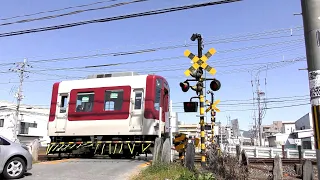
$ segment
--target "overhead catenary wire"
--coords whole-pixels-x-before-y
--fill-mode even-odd
[[[212,37],[208,37],[206,42],[204,43],[205,45],[212,44],[228,43],[245,41],[256,40],[263,40],[265,39],[276,38],[276,39],[288,37],[292,38],[294,36],[288,35],[284,36],[266,37],[268,35],[275,35],[275,34],[287,32],[290,29],[283,28],[281,29],[269,30],[257,33],[242,34],[236,35],[224,35],[228,38],[218,38],[219,36]],[[150,48],[146,49],[134,50],[123,52],[116,52],[118,57],[120,54],[124,54],[128,55],[149,52],[153,52],[156,50],[166,50],[178,48],[183,48],[187,47],[196,46],[196,43],[183,43],[175,45],[171,45],[179,42],[168,41],[170,42],[162,42],[142,44],[138,45],[120,46],[103,50],[95,50],[98,51],[105,51],[115,49],[128,49],[128,47],[141,47],[145,46],[149,47],[155,44],[159,45],[160,44],[170,44],[169,46],[159,47],[155,47],[150,50]],[[31,63],[51,62],[66,61],[83,59],[92,58],[99,58],[104,57],[107,55],[111,56],[113,54],[107,53],[97,53],[89,55],[83,55],[73,56],[58,58],[31,60],[35,57],[27,57]],[[0,63],[1,66],[12,65],[12,63]],[[293,28],[294,29],[299,30],[303,27],[298,26]],[[303,34],[300,35],[303,37]],[[15,58],[18,59],[20,58]]]
[[[301,106],[310,105],[310,102],[308,103],[295,104],[291,105],[280,106],[270,107],[265,108],[267,109],[280,109],[284,108],[297,107]],[[252,111],[256,109],[232,109],[224,110],[222,109],[219,111],[224,112],[239,111]],[[176,112],[179,113],[186,113],[184,112]]]
[[[25,23],[35,21],[50,19],[58,18],[60,17],[73,15],[85,12],[99,10],[110,8],[118,7],[126,5],[135,3],[149,1],[147,0],[135,0],[131,1],[123,2],[106,6],[96,8],[92,8],[81,10],[74,11],[66,13],[54,15],[46,16],[37,18],[27,19],[20,20],[13,22],[1,23],[0,26],[4,26],[21,23]]]
[[[76,67],[67,67],[47,68],[41,68],[35,71],[44,71],[51,70],[49,71],[63,70],[67,70],[86,69],[91,68],[106,67],[124,65],[138,64],[145,63],[156,62],[167,61],[171,61],[175,59],[179,59],[186,58],[183,56],[176,56],[172,57],[167,57],[154,59],[140,60],[123,62],[106,64],[95,65],[91,65]],[[274,55],[280,52],[282,53],[283,52],[292,50],[296,49],[296,45],[291,48],[289,46],[284,49],[275,48],[274,50],[269,50],[262,52],[256,53],[254,53],[258,55],[255,57],[259,57],[260,53],[262,56],[267,54],[272,55]],[[213,61],[214,64],[218,63],[223,62],[225,63],[230,61],[235,62],[239,61],[240,57],[238,60],[227,60],[225,59],[230,59],[230,57],[228,58],[224,58],[217,60]],[[239,50],[237,51],[245,50],[249,50],[250,48],[251,47],[246,47],[242,49],[233,49],[218,51],[218,53],[226,53],[230,51],[236,52],[234,51]],[[246,58],[241,57],[243,58],[241,59],[250,59],[252,58],[247,56],[249,55],[245,55]],[[181,65],[177,63],[176,67],[181,67]],[[255,50],[256,46],[250,46]],[[290,40],[285,42],[290,44]],[[274,46],[278,44],[276,43],[272,43]],[[175,67],[174,65],[170,65],[170,67]],[[156,68],[159,69],[159,67]]]
[[[223,0],[221,1],[217,1],[198,4],[194,4],[176,7],[161,9],[156,10],[130,14],[118,16],[115,16],[106,18],[98,19],[83,21],[71,23],[52,26],[30,29],[25,30],[15,31],[5,33],[1,33],[0,36],[1,37],[15,36],[24,34],[40,32],[54,30],[62,29],[79,26],[88,24],[97,23],[107,22],[126,19],[138,17],[154,15],[167,13],[196,8],[209,6],[223,4],[241,1],[243,0]]]
[[[47,79],[47,78],[45,79],[39,79],[35,80],[25,81],[25,83],[37,82],[46,81],[59,81],[64,80],[60,78],[60,79],[55,78],[53,79],[49,78],[51,79]],[[172,77],[166,77],[166,79],[180,79],[181,77],[174,76]],[[234,73],[246,72],[246,69],[244,72],[243,69],[238,69],[240,70]],[[8,82],[4,83],[0,83],[1,84],[6,84],[17,83],[19,82]],[[275,67],[273,68],[277,68],[279,67]],[[54,76],[54,74],[51,75]],[[222,74],[224,73],[219,73]]]
[[[75,6],[71,6],[63,8],[51,10],[46,11],[42,11],[34,13],[21,15],[13,16],[5,18],[1,18],[0,20],[3,21],[19,18],[24,17],[28,17],[42,14],[49,13],[57,12],[66,10],[78,8],[90,6],[98,4],[102,4],[102,3],[118,1],[119,0],[106,0],[104,1],[100,1],[88,4],[79,5]]]
[[[215,60],[213,63],[216,67],[235,66],[252,65],[250,64],[228,64],[230,62],[234,63],[240,61],[256,59],[273,55],[287,51],[291,51],[296,49],[298,47],[294,46],[293,47],[293,48],[288,47],[284,48],[279,48],[271,49],[269,50],[256,53],[243,55],[238,57],[237,56],[235,57],[219,58],[219,60]],[[141,60],[130,62],[125,62],[113,64],[102,65],[101,67],[104,67],[120,65],[137,64],[153,62],[157,62],[170,60],[177,59],[186,58],[183,56],[177,56],[173,57],[168,57],[155,59]],[[89,68],[99,67],[99,65],[94,65],[92,66],[75,67],[61,68],[44,68],[36,69],[33,71],[39,71],[70,70],[77,70],[83,72],[90,72]],[[169,70],[181,70],[188,65],[182,65],[176,64],[178,65],[175,65],[180,68],[172,69]],[[163,70],[164,71],[168,71],[168,70],[167,66],[162,66],[166,68],[161,70],[161,66],[157,66],[157,71]],[[275,62],[267,62],[265,63],[255,63],[256,65],[273,63]],[[114,68],[109,72],[114,72],[119,70],[121,69],[114,69]],[[151,67],[145,67],[145,69],[147,68],[150,70],[154,69]],[[227,65],[215,65],[218,63],[226,64]],[[4,72],[0,72],[1,73],[9,73],[6,71],[2,71]],[[92,72],[99,72],[95,70],[95,71],[90,71]],[[286,61],[277,61],[280,62],[286,62]],[[172,68],[176,67],[172,65],[171,65]],[[245,47],[245,49],[250,49],[247,47]],[[250,55],[256,55],[252,57]],[[122,67],[121,70],[125,70]],[[290,43],[289,41],[286,43]],[[287,62],[291,62],[292,61],[288,61]],[[33,65],[33,67],[37,67],[35,66]]]

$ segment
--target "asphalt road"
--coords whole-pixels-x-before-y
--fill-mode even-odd
[[[68,159],[56,161],[52,161],[35,164],[33,165],[33,169],[21,180],[44,180],[42,179],[51,180],[126,180],[135,173],[136,173],[143,167],[147,166],[148,162],[143,158],[133,160],[123,159]]]

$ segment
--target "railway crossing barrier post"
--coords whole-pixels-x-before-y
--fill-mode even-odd
[[[184,161],[185,150],[187,141],[187,139],[186,134],[181,133],[176,135],[175,136],[175,137],[173,141],[174,147],[175,145],[175,149],[179,154],[179,159],[182,165]]]
[[[198,44],[198,56],[195,55],[188,50],[184,51],[184,55],[193,61],[193,65],[183,73],[187,76],[191,76],[196,79],[188,79],[182,83],[180,83],[183,92],[187,92],[190,88],[195,91],[198,96],[200,104],[200,113],[199,117],[200,117],[201,141],[201,166],[206,166],[206,161],[205,128],[205,123],[204,119],[205,115],[205,111],[204,107],[205,105],[203,88],[204,86],[203,81],[211,80],[210,87],[213,91],[218,91],[221,86],[220,82],[216,79],[211,79],[203,77],[203,70],[207,71],[212,75],[216,74],[216,70],[207,64],[206,62],[216,51],[213,47],[202,57],[202,51],[203,47],[202,38],[200,34],[193,34],[191,38],[192,42],[193,41],[197,40]],[[191,101],[192,97],[189,102],[184,102],[184,108],[185,112],[197,112],[197,103]],[[197,85],[189,87],[189,81],[197,81]]]
[[[214,136],[215,134],[214,129],[216,112],[220,112],[220,110],[216,107],[217,105],[220,101],[221,100],[218,100],[214,102],[214,95],[213,91],[208,90],[207,94],[211,94],[211,102],[207,101],[206,103],[210,106],[206,109],[206,113],[207,112],[211,110],[211,132],[212,136],[211,138],[212,144],[215,144]]]

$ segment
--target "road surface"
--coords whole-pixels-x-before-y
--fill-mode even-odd
[[[44,180],[42,179],[51,180],[127,180],[131,176],[136,173],[142,168],[148,165],[148,162],[145,160],[134,159],[130,160],[126,159],[64,159],[66,160],[52,161],[35,164],[33,165],[33,169],[21,180]]]

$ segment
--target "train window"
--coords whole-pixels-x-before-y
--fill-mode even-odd
[[[159,106],[160,108],[160,104],[161,88],[161,81],[160,79],[156,79],[156,86],[155,95],[154,108],[159,111],[160,110]]]
[[[135,92],[135,102],[134,109],[136,110],[140,110],[142,107],[142,100],[143,96],[142,98],[142,92]]]
[[[105,108],[104,106],[105,111],[111,111],[120,110],[122,109],[123,99],[123,90],[107,90],[105,93]]]
[[[61,95],[60,109],[60,113],[65,113],[66,111],[67,106],[68,102],[68,95]]]
[[[91,112],[93,110],[94,100],[94,94],[93,92],[91,93],[78,93],[77,96],[76,108],[76,112]]]

